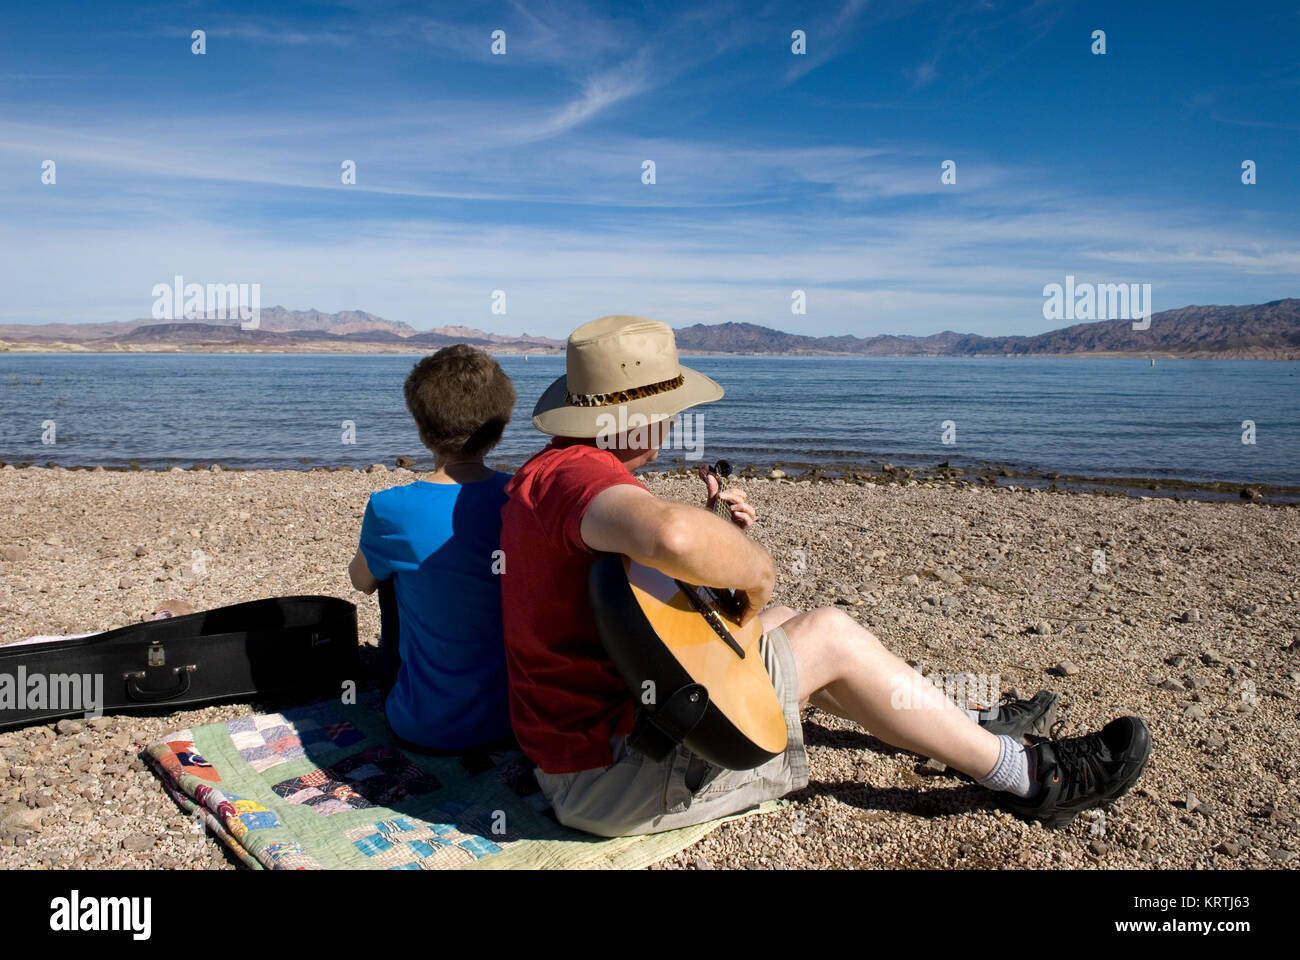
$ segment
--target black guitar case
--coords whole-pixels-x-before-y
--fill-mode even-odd
[[[69,717],[94,716],[94,699],[104,714],[167,711],[270,694],[339,695],[344,680],[360,681],[356,609],[349,601],[327,596],[295,596],[263,599],[177,617],[134,624],[89,637],[0,647],[0,730]]]

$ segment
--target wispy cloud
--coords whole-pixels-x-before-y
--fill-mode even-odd
[[[794,63],[785,73],[785,83],[793,83],[843,53],[849,46],[852,25],[867,7],[869,0],[845,0],[838,10],[828,16],[816,18],[806,26],[796,25],[796,29],[804,29],[808,45],[806,53],[795,56]]]
[[[203,28],[207,37],[214,39],[229,39],[267,45],[341,47],[349,46],[358,38],[351,32],[324,30],[305,30],[284,25],[272,25],[270,21],[262,24],[242,21],[234,24]],[[188,37],[194,28],[183,28],[179,32]]]
[[[0,237],[0,254],[33,298],[5,302],[3,321],[129,318],[148,314],[152,285],[179,273],[203,282],[259,282],[264,302],[325,309],[361,308],[423,328],[449,322],[562,336],[580,320],[620,309],[660,317],[674,324],[738,320],[812,332],[929,333],[948,328],[980,333],[1037,332],[1050,326],[1041,317],[1041,287],[1070,273],[1097,281],[1154,283],[1158,309],[1189,303],[1181,277],[1189,263],[1201,274],[1205,300],[1217,302],[1244,268],[1256,277],[1261,300],[1292,294],[1300,248],[1250,232],[1162,227],[1140,213],[1072,206],[1046,213],[989,214],[978,220],[932,213],[908,219],[866,216],[840,219],[753,213],[714,217],[687,230],[668,211],[638,219],[608,218],[571,228],[517,223],[492,226],[372,218],[322,228],[305,221],[274,237],[255,225],[162,217],[149,224],[53,222],[37,235]],[[1149,246],[1134,252],[1105,245],[1107,239],[1141,226]],[[803,318],[788,313],[791,289],[807,290],[811,311]],[[505,289],[510,307],[505,318],[490,315],[490,292]]]

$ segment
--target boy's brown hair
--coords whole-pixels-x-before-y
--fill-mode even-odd
[[[435,454],[450,457],[481,457],[497,444],[510,420],[516,397],[512,382],[495,360],[485,353],[466,344],[454,344],[418,361],[405,381],[404,391],[407,406],[416,423],[422,442]]]

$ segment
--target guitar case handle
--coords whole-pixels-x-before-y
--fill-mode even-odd
[[[652,711],[640,709],[627,745],[656,762],[662,761],[690,734],[703,718],[709,704],[708,689],[699,683],[691,683],[679,688],[667,700]]]
[[[177,686],[169,689],[145,689],[138,682],[146,676],[143,671],[128,673],[123,675],[128,695],[133,699],[140,702],[161,702],[177,698],[187,693],[191,686],[192,674],[196,668],[193,664],[178,667],[173,671],[178,680]]]

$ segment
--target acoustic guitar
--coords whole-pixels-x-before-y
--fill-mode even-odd
[[[637,728],[653,727],[650,737],[632,736],[632,745],[660,760],[677,740],[706,761],[728,769],[752,769],[785,751],[788,733],[782,705],[757,648],[763,629],[757,616],[742,626],[739,620],[740,603],[731,590],[689,584],[618,554],[600,554],[590,572],[590,590],[598,629],[607,654],[641,706]],[[730,521],[730,507],[719,498],[714,510]],[[731,470],[723,460],[712,472],[725,477]]]

